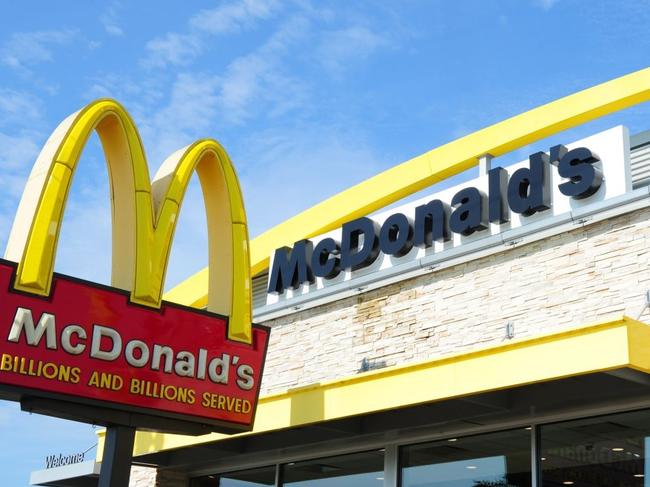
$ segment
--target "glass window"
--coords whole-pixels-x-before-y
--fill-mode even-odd
[[[304,487],[383,487],[384,450],[373,451],[340,456],[323,458],[307,461],[291,463],[284,465],[283,477],[285,486]]]
[[[191,487],[250,487],[275,486],[275,466],[260,468],[219,475],[210,475],[198,478],[192,480]]]
[[[548,487],[572,485],[576,487],[640,487],[650,484],[644,483],[645,465],[646,460],[645,451],[650,439],[650,411],[642,411],[586,419],[543,426],[541,430],[541,448],[540,461],[542,473],[542,486]]]
[[[408,446],[401,449],[402,487],[531,487],[531,455],[530,448],[531,438],[529,429],[521,429],[461,438],[453,438],[446,440]]]

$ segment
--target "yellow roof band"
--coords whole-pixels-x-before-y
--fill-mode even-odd
[[[275,249],[337,228],[345,222],[369,214],[431,185],[477,165],[479,157],[488,154],[499,156],[559,132],[649,100],[650,96],[650,67],[601,84],[538,107],[448,143],[387,170],[328,199],[270,229],[250,241],[251,275],[255,275],[268,268],[270,255]],[[207,303],[208,273],[205,268],[166,293],[165,299],[191,306],[203,306]]]
[[[617,319],[536,337],[517,340],[485,349],[403,366],[397,366],[312,385],[260,398],[254,430],[241,435],[250,435],[347,417],[492,391],[615,369],[627,368],[650,373],[650,326],[627,317]],[[138,455],[226,439],[229,435],[211,434],[197,437],[167,434],[140,432],[136,435],[134,454]],[[103,433],[100,432],[99,460],[103,449]]]

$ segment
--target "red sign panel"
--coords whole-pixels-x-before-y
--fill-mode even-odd
[[[25,389],[24,396],[50,398],[74,401],[85,400],[88,405],[141,414],[172,418],[215,426],[226,424],[236,429],[246,430],[251,428],[259,392],[270,329],[254,324],[252,345],[227,340],[227,319],[215,314],[164,302],[159,310],[131,304],[127,292],[55,274],[51,295],[48,299],[13,291],[12,286],[15,264],[0,260],[0,390],[16,392]]]

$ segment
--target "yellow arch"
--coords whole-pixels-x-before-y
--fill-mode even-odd
[[[554,134],[628,107],[650,100],[650,68],[646,68],[560,99],[523,113],[448,143],[387,170],[328,199],[268,230],[251,241],[251,274],[255,275],[268,268],[270,255],[277,247],[292,246],[294,242],[338,228],[343,223],[373,212],[418,191],[478,164],[478,158],[486,154],[499,156]],[[205,269],[191,277],[167,293],[166,298],[172,301],[190,305],[205,305],[208,274]]]
[[[215,140],[201,140],[171,155],[163,164],[151,184],[143,147],[134,123],[124,108],[114,100],[97,100],[64,120],[48,139],[35,164],[22,197],[7,246],[5,257],[18,263],[15,288],[32,293],[49,295],[59,233],[72,178],[84,147],[93,130],[98,133],[106,156],[111,190],[113,229],[112,286],[131,291],[131,302],[159,308],[172,240],[184,194],[192,174],[196,170],[202,187],[207,218],[209,246],[209,267],[207,306],[209,310],[229,316],[229,338],[248,343],[252,341],[251,312],[250,264],[247,225],[242,195],[235,171],[225,150]]]

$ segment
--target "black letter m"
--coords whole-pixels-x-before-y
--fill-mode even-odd
[[[305,282],[314,283],[315,281],[310,264],[313,250],[313,243],[309,240],[302,240],[294,244],[293,249],[287,247],[283,247],[276,250],[274,255],[271,274],[269,282],[268,293],[282,294],[286,288],[297,289]]]

